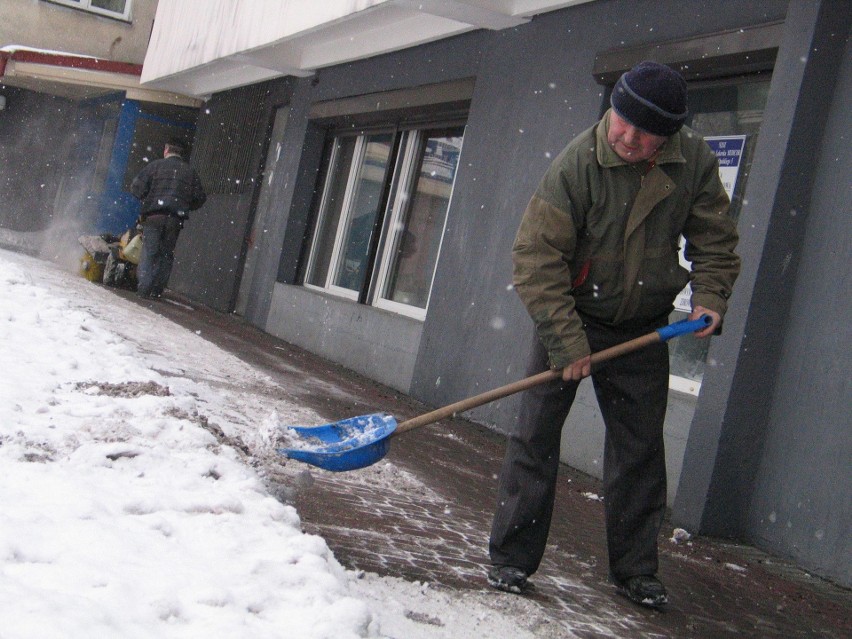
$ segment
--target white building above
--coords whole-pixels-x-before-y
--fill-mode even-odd
[[[498,30],[520,25],[530,20],[534,15],[590,1],[586,0],[322,0],[205,0],[166,0],[159,3],[140,81],[149,87],[198,97],[283,76],[309,77],[318,69],[407,48],[478,29]]]

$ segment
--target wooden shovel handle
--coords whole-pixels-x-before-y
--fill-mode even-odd
[[[434,423],[448,417],[514,394],[562,377],[562,369],[546,370],[538,374],[454,403],[402,422],[397,427],[393,434],[399,434],[418,427]],[[591,365],[595,365],[656,343],[662,341],[660,332],[653,332],[593,354],[591,356]]]

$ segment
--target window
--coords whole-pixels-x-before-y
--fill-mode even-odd
[[[354,135],[341,134],[333,138],[324,168],[326,175],[304,285],[324,290],[336,295],[420,319],[425,318],[461,149],[464,126],[450,126],[420,129],[382,130]]]
[[[751,166],[770,82],[768,75],[743,76],[736,80],[720,81],[690,88],[688,94],[690,117],[687,125],[706,138],[734,136],[744,138],[738,165],[730,178],[723,177],[731,199],[730,215],[736,220],[742,207],[744,190]],[[706,364],[709,340],[698,339],[691,335],[686,335],[670,342],[671,372],[671,388],[692,394],[698,393]],[[683,308],[689,309],[688,295],[683,294],[685,305],[681,303],[680,296],[670,320],[675,321],[686,318],[688,314]]]
[[[46,0],[55,4],[59,4],[76,8],[82,10],[108,17],[120,19],[126,21],[131,21],[131,0]]]

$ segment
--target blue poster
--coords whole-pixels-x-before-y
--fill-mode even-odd
[[[710,137],[704,138],[719,160],[719,174],[728,196],[732,199],[742,159],[746,138],[745,134],[735,136],[724,136]]]
[[[747,135],[736,135],[734,136],[727,136],[705,137],[706,141],[715,154],[719,161],[719,174],[724,188],[729,198],[732,199],[742,161],[743,152]],[[689,283],[677,297],[674,304],[676,309],[687,313],[691,311],[691,288]],[[685,242],[681,236],[679,260],[682,266],[688,269],[692,266],[685,258],[683,250]]]

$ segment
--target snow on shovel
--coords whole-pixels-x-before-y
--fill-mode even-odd
[[[276,449],[279,454],[331,471],[345,471],[358,469],[374,464],[385,456],[389,450],[391,437],[511,395],[561,377],[562,370],[548,370],[538,374],[460,401],[399,423],[390,414],[378,413],[355,417],[324,425],[311,427],[286,426],[281,443],[286,447]],[[674,337],[697,331],[710,325],[713,321],[707,314],[695,320],[682,320],[640,337],[593,354],[590,359],[593,366],[656,343],[665,342]]]

